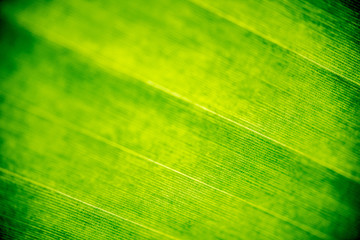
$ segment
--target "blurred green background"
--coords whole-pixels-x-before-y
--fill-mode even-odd
[[[360,20],[355,3],[323,0],[223,0],[110,0],[34,1],[1,1],[0,74],[0,211],[1,238],[6,239],[358,239],[360,226],[360,75],[359,32]]]

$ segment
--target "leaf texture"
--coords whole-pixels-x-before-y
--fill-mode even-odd
[[[355,4],[338,1],[301,1],[273,0],[269,1],[211,0],[53,1],[47,0],[29,1],[18,0],[1,2],[0,125],[1,231],[5,239],[356,239],[359,235],[360,181],[360,119],[359,20]]]

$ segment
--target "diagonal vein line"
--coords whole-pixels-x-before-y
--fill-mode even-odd
[[[99,135],[89,130],[82,128],[71,123],[61,118],[55,116],[46,112],[38,113],[31,112],[31,114],[42,117],[49,121],[52,121],[71,130],[79,133],[89,137],[125,152],[139,158],[157,165],[176,173],[194,181],[205,186],[214,190],[222,193],[228,196],[239,200],[244,203],[249,205],[256,209],[290,224],[321,239],[330,239],[330,236],[324,233],[305,224],[303,224],[292,219],[267,209],[228,192],[213,186],[179,171],[154,160],[143,155],[131,149],[113,141]],[[108,213],[120,218],[122,218],[112,213]],[[106,212],[106,210],[102,210]]]
[[[67,44],[63,42],[57,42],[42,35],[37,35],[48,41],[59,45],[88,59],[97,62],[96,66],[102,69],[106,72],[117,78],[122,78],[118,75],[125,75],[135,80],[146,84],[156,89],[191,105],[195,107],[211,114],[240,127],[246,129],[287,149],[312,161],[317,163],[324,167],[329,169],[355,182],[360,183],[360,177],[354,176],[354,175],[328,163],[326,161],[322,161],[315,159],[301,151],[297,149],[287,145],[279,141],[257,131],[252,128],[246,126],[202,105],[195,102],[186,97],[163,86],[155,82],[150,80],[145,80],[148,78],[144,76],[135,71],[130,72],[125,70],[119,70],[117,66],[109,65],[106,57],[99,55],[98,54],[96,60],[88,54],[80,47],[80,49],[77,49],[71,46],[71,44]],[[254,124],[241,118],[237,118],[240,120],[254,126]]]
[[[243,23],[230,15],[226,14],[220,10],[207,4],[203,3],[201,3],[197,0],[186,0],[210,13],[215,15],[221,18],[226,20],[231,23],[256,35],[267,41],[268,41],[280,47],[281,48],[293,53],[306,60],[326,70],[327,71],[332,73],[352,83],[357,85],[358,88],[360,85],[360,83],[335,71],[308,57],[286,46],[277,40],[258,31],[254,28],[244,23]]]
[[[268,136],[261,133],[240,123],[229,118],[210,109],[206,107],[194,102],[187,98],[160,85],[154,82],[150,81],[146,81],[145,83],[168,94],[177,98],[207,112],[233,124],[250,131],[283,147],[293,152],[306,158],[323,166],[355,182],[360,183],[360,178],[353,175],[347,172],[336,167],[326,163],[327,162],[317,160],[313,158],[301,151],[296,149]],[[240,119],[241,120],[252,125],[250,122]]]
[[[164,233],[155,229],[128,219],[120,216],[111,212],[81,200],[65,193],[43,184],[20,175],[16,173],[0,167],[0,172],[10,175],[43,188],[56,193],[80,203],[86,205],[90,207],[98,210],[112,216],[131,223],[159,234],[171,239],[179,239],[172,236]]]
[[[323,166],[355,182],[360,183],[360,178],[349,173],[326,162],[315,159],[303,152],[297,149],[283,143],[262,133],[244,125],[236,121],[204,106],[195,102],[184,96],[150,80],[142,80],[145,78],[134,72],[131,75],[120,71],[116,69],[113,69],[118,73],[128,76],[136,80],[144,83],[158,90],[178,99],[183,102],[185,102],[199,109],[209,113],[224,120],[233,124],[241,128],[245,129],[254,133],[268,140],[291,151]],[[250,122],[240,118],[238,119],[249,124],[254,125]],[[105,71],[109,72],[105,67]]]

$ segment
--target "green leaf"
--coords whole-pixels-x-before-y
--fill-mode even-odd
[[[3,238],[8,239],[281,239],[355,239],[359,236],[360,184],[360,92],[359,17],[355,6],[338,1],[288,1],[284,0],[258,1],[167,0],[95,1],[86,0],[58,1],[43,0],[31,1],[16,0],[1,3],[0,122],[0,221]]]

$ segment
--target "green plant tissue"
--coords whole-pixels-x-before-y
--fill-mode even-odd
[[[84,0],[59,1],[50,0],[4,0],[0,5],[0,239],[246,239],[360,239],[360,12],[356,1],[332,0]]]

